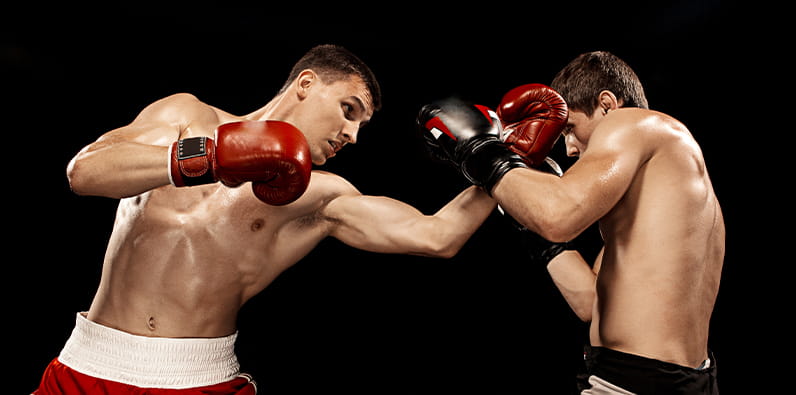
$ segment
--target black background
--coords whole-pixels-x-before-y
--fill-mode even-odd
[[[21,387],[8,393],[25,393],[35,388],[46,364],[57,355],[73,327],[75,312],[87,309],[98,284],[103,255],[115,214],[116,200],[72,195],[65,177],[65,166],[75,153],[104,132],[127,123],[148,103],[175,92],[188,92],[233,114],[245,115],[267,103],[283,83],[293,63],[313,45],[332,42],[349,48],[371,66],[382,86],[385,106],[359,134],[359,141],[322,167],[352,181],[363,193],[393,197],[432,214],[467,185],[452,169],[427,158],[413,124],[418,109],[427,102],[453,93],[493,108],[508,89],[529,82],[549,83],[556,71],[581,52],[608,49],[627,61],[642,78],[651,108],[676,116],[688,126],[702,148],[727,220],[728,242],[722,286],[712,322],[710,345],[718,358],[721,389],[728,394],[743,383],[741,355],[747,344],[736,341],[752,317],[763,314],[744,295],[751,276],[741,264],[747,257],[740,246],[741,200],[731,167],[734,159],[720,115],[725,90],[722,63],[728,43],[720,24],[721,6],[718,0],[640,4],[563,4],[559,6],[488,4],[450,7],[411,6],[403,3],[239,6],[229,2],[176,5],[134,3],[96,8],[35,5],[10,9],[3,15],[2,56],[4,140],[6,167],[7,248],[16,252],[9,288],[22,287],[7,298],[15,380]],[[364,253],[329,238],[244,307],[239,318],[238,354],[244,371],[254,374],[262,393],[283,394],[328,392],[408,394],[429,393],[572,393],[587,329],[571,312],[543,268],[528,266],[517,236],[497,214],[489,218],[458,255],[450,260]],[[587,256],[598,248],[596,231],[590,228],[581,241]],[[565,168],[572,164],[559,140],[553,155]]]

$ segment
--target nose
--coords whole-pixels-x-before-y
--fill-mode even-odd
[[[356,144],[359,127],[359,124],[350,124],[343,128],[341,135],[342,135],[342,139],[344,143]]]

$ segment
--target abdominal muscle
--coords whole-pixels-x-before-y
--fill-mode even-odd
[[[235,206],[241,201],[228,194],[242,193],[238,190],[212,185],[193,188],[190,193],[175,194],[173,187],[165,187],[120,202],[114,229],[106,254],[101,282],[87,318],[98,323],[136,335],[183,338],[201,338],[226,336],[235,332],[237,314],[243,303],[270,283],[286,267],[285,263],[275,264],[269,257],[269,244],[263,236],[276,233],[262,220],[243,213],[252,213]]]

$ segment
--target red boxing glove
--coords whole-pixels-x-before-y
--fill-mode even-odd
[[[303,194],[309,183],[312,165],[308,145],[304,136],[298,129],[288,123],[277,121],[241,121],[220,125],[215,132],[215,140],[205,137],[188,138],[175,142],[172,146],[170,173],[172,183],[176,186],[188,186],[204,184],[220,181],[225,185],[232,187],[251,181],[254,194],[265,203],[272,205],[283,205],[292,202]]]
[[[565,101],[556,91],[546,85],[534,83],[520,86],[513,89],[504,95],[496,112],[503,125],[501,139],[508,145],[511,150],[521,156],[529,166],[536,167],[542,164],[566,125],[568,116],[568,109]]]

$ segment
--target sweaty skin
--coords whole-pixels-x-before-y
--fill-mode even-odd
[[[347,143],[355,143],[359,129],[374,113],[365,84],[357,77],[326,84],[308,69],[289,88],[259,110],[245,116],[235,116],[204,103],[190,94],[178,94],[162,99],[145,108],[131,124],[108,132],[77,154],[68,167],[69,182],[76,193],[121,198],[105,257],[99,287],[87,315],[89,320],[136,335],[184,338],[227,336],[235,332],[238,311],[246,301],[269,285],[279,274],[298,261],[328,235],[356,248],[383,253],[403,253],[444,257],[453,256],[495,207],[495,203],[484,191],[471,186],[433,215],[424,215],[412,207],[390,198],[361,195],[347,180],[327,172],[313,171],[308,189],[296,202],[278,207],[266,205],[254,196],[248,183],[233,189],[218,183],[186,188],[170,186],[168,176],[168,146],[177,139],[195,136],[213,137],[214,129],[222,123],[240,120],[279,120],[292,123],[306,135],[314,165],[323,164]]]
[[[569,155],[580,157],[561,178],[529,170],[511,170],[492,191],[500,205],[521,222],[549,240],[561,242],[571,239],[597,221],[605,243],[592,271],[576,252],[566,252],[549,263],[548,270],[572,308],[584,321],[590,321],[590,344],[695,368],[707,358],[709,321],[717,295],[724,254],[725,229],[722,213],[707,172],[701,150],[685,126],[670,116],[650,110],[619,107],[614,99],[607,111],[599,107],[592,115],[572,110],[564,136]]]

